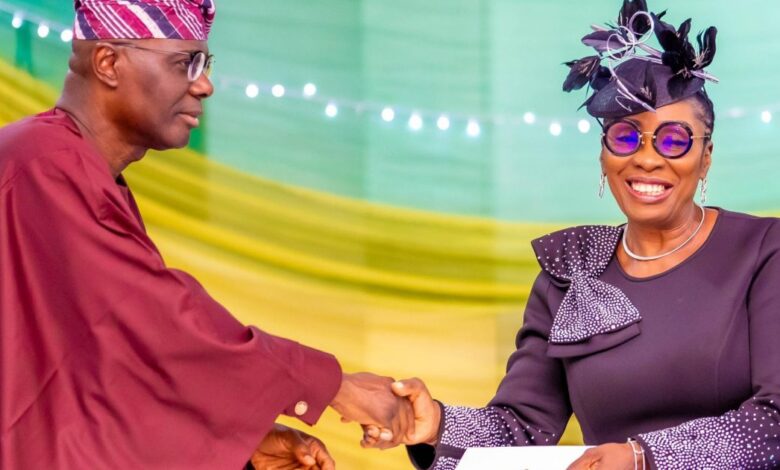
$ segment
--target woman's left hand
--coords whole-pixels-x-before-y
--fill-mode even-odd
[[[631,446],[629,443],[619,444],[615,443],[602,445],[586,450],[583,455],[569,466],[567,470],[633,470],[636,468],[643,468],[642,459],[643,455],[636,455],[637,461]]]

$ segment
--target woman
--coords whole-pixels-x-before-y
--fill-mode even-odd
[[[615,30],[597,30],[583,40],[601,54],[569,63],[572,70],[563,88],[568,91],[588,84],[596,91],[586,103],[589,114],[603,120],[602,193],[606,181],[628,221],[621,227],[601,226],[575,227],[549,235],[532,242],[542,269],[533,287],[506,375],[488,407],[476,409],[436,404],[418,379],[398,384],[397,393],[412,398],[418,419],[410,455],[418,468],[453,469],[467,447],[556,445],[573,411],[579,420],[586,444],[596,445],[569,467],[609,469],[780,468],[780,299],[780,225],[775,218],[759,218],[694,203],[699,182],[703,204],[713,148],[714,112],[704,89],[705,80],[715,79],[702,70],[713,60],[716,30],[712,28],[699,37],[699,54],[688,44],[689,19],[677,30],[648,12],[644,1],[625,1]],[[665,51],[656,51],[643,44],[654,31]],[[365,445],[376,445],[376,429],[367,429]],[[608,60],[608,66],[600,66],[601,55]]]

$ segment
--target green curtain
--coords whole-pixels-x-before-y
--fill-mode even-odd
[[[214,77],[218,93],[209,101],[203,149],[212,158],[244,171],[278,181],[364,200],[435,211],[522,221],[588,222],[620,220],[613,202],[597,200],[599,139],[595,121],[589,134],[578,133],[577,121],[588,117],[576,108],[585,100],[585,93],[564,94],[559,90],[567,69],[561,63],[590,53],[579,41],[592,23],[614,22],[620,1],[532,0],[340,0],[293,2],[286,0],[222,0],[210,44],[217,58]],[[694,32],[715,24],[720,28],[719,49],[712,71],[722,82],[709,87],[718,111],[714,161],[710,182],[710,202],[739,211],[774,210],[780,197],[780,186],[755,183],[778,178],[775,137],[780,120],[780,89],[772,84],[780,69],[776,56],[780,43],[773,20],[780,15],[780,2],[746,0],[736,5],[726,0],[649,0],[654,10],[668,9],[674,23],[694,17]],[[57,87],[65,66],[63,45],[53,36],[46,40],[33,38],[36,74]],[[66,24],[71,21],[70,3],[59,0],[9,0],[14,4]],[[0,14],[0,54],[12,59],[14,44],[6,40],[11,17]],[[474,140],[463,131],[468,117],[482,119],[482,135]],[[318,85],[318,96],[309,100],[292,97],[309,81]],[[425,125],[418,133],[408,129],[407,121],[412,111],[422,111]],[[435,119],[439,112],[449,112],[453,126],[446,133],[436,129]],[[330,98],[342,106],[336,119],[325,117],[324,108]],[[388,124],[378,116],[382,106],[397,108],[396,120]],[[287,95],[279,100],[270,95],[270,86],[277,83],[287,86]],[[260,84],[260,96],[252,100],[243,93],[248,82]],[[554,138],[547,129],[553,119],[563,123],[563,135]],[[769,124],[761,123],[760,112],[774,109],[776,118]],[[539,117],[534,125],[523,124],[521,116],[530,111]]]
[[[478,407],[494,392],[521,321],[523,304],[537,269],[528,241],[566,224],[620,219],[613,203],[596,199],[598,133],[580,134],[575,125],[584,115],[575,111],[585,96],[560,93],[565,61],[589,53],[578,41],[590,23],[614,20],[618,2],[517,0],[425,1],[332,0],[311,2],[223,0],[210,45],[217,58],[214,80],[218,90],[207,106],[205,152],[179,151],[153,153],[127,173],[150,231],[169,264],[190,271],[241,320],[338,354],[348,370],[368,369],[398,377],[422,376],[440,399]],[[769,59],[780,45],[769,27],[780,6],[755,0],[740,2],[691,0],[683,5],[667,1],[651,2],[655,9],[669,8],[673,19],[695,16],[695,29],[715,24],[721,28],[720,51],[713,71],[723,82],[711,88],[720,113],[710,194],[714,203],[736,210],[771,211],[778,208],[777,164],[773,161],[778,118],[766,125],[757,117],[762,109],[776,109],[780,94],[771,82],[780,67]],[[0,126],[53,104],[67,66],[68,46],[54,34],[43,40],[31,33],[32,76],[11,65],[21,47],[9,13],[0,16],[0,77]],[[372,453],[359,450],[357,429],[339,424],[330,412],[314,432],[327,441],[344,469],[407,469],[403,452]],[[70,22],[70,3],[59,0],[13,0],[15,6],[64,25]],[[319,93],[311,100],[291,97],[307,82],[317,83]],[[424,128],[413,133],[405,122],[413,110],[424,114]],[[472,117],[483,123],[477,139],[464,135],[465,120]],[[439,132],[433,120],[441,111],[451,114],[452,129]],[[396,108],[397,120],[385,123],[374,106]],[[546,128],[552,120],[561,120],[564,134],[555,139]],[[260,96],[250,100],[243,91],[249,82],[261,84]],[[336,118],[328,118],[323,111],[330,99],[342,106]],[[287,86],[288,96],[272,98],[269,87],[277,82]],[[535,125],[523,124],[522,115],[530,110],[538,116]],[[572,427],[563,442],[579,442],[578,429]]]

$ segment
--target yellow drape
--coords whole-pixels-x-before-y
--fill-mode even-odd
[[[336,354],[347,371],[367,370],[399,377],[419,376],[428,383],[435,396],[447,402],[475,406],[483,405],[494,393],[522,318],[523,305],[538,268],[528,241],[557,227],[438,214],[378,205],[285,185],[227,168],[187,149],[152,153],[126,172],[150,233],[169,264],[192,273],[219,300],[242,321]],[[359,430],[355,425],[342,425],[330,410],[312,433],[326,441],[341,469],[385,469],[410,468],[404,452],[398,449],[382,453],[358,448]],[[57,93],[0,60],[0,126],[51,107]],[[580,442],[579,432],[574,425],[563,438],[566,443]],[[286,423],[301,427],[297,421],[282,419]]]

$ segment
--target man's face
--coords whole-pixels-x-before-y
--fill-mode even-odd
[[[188,76],[192,53],[201,51],[208,55],[208,47],[206,41],[194,41],[158,39],[127,41],[128,46],[117,45],[118,58],[116,65],[119,78],[117,88],[118,98],[113,113],[119,124],[128,130],[128,136],[134,144],[142,147],[160,150],[185,147],[188,143],[191,131],[199,125],[199,119],[203,111],[202,101],[213,94],[213,85],[204,73],[192,82]]]

